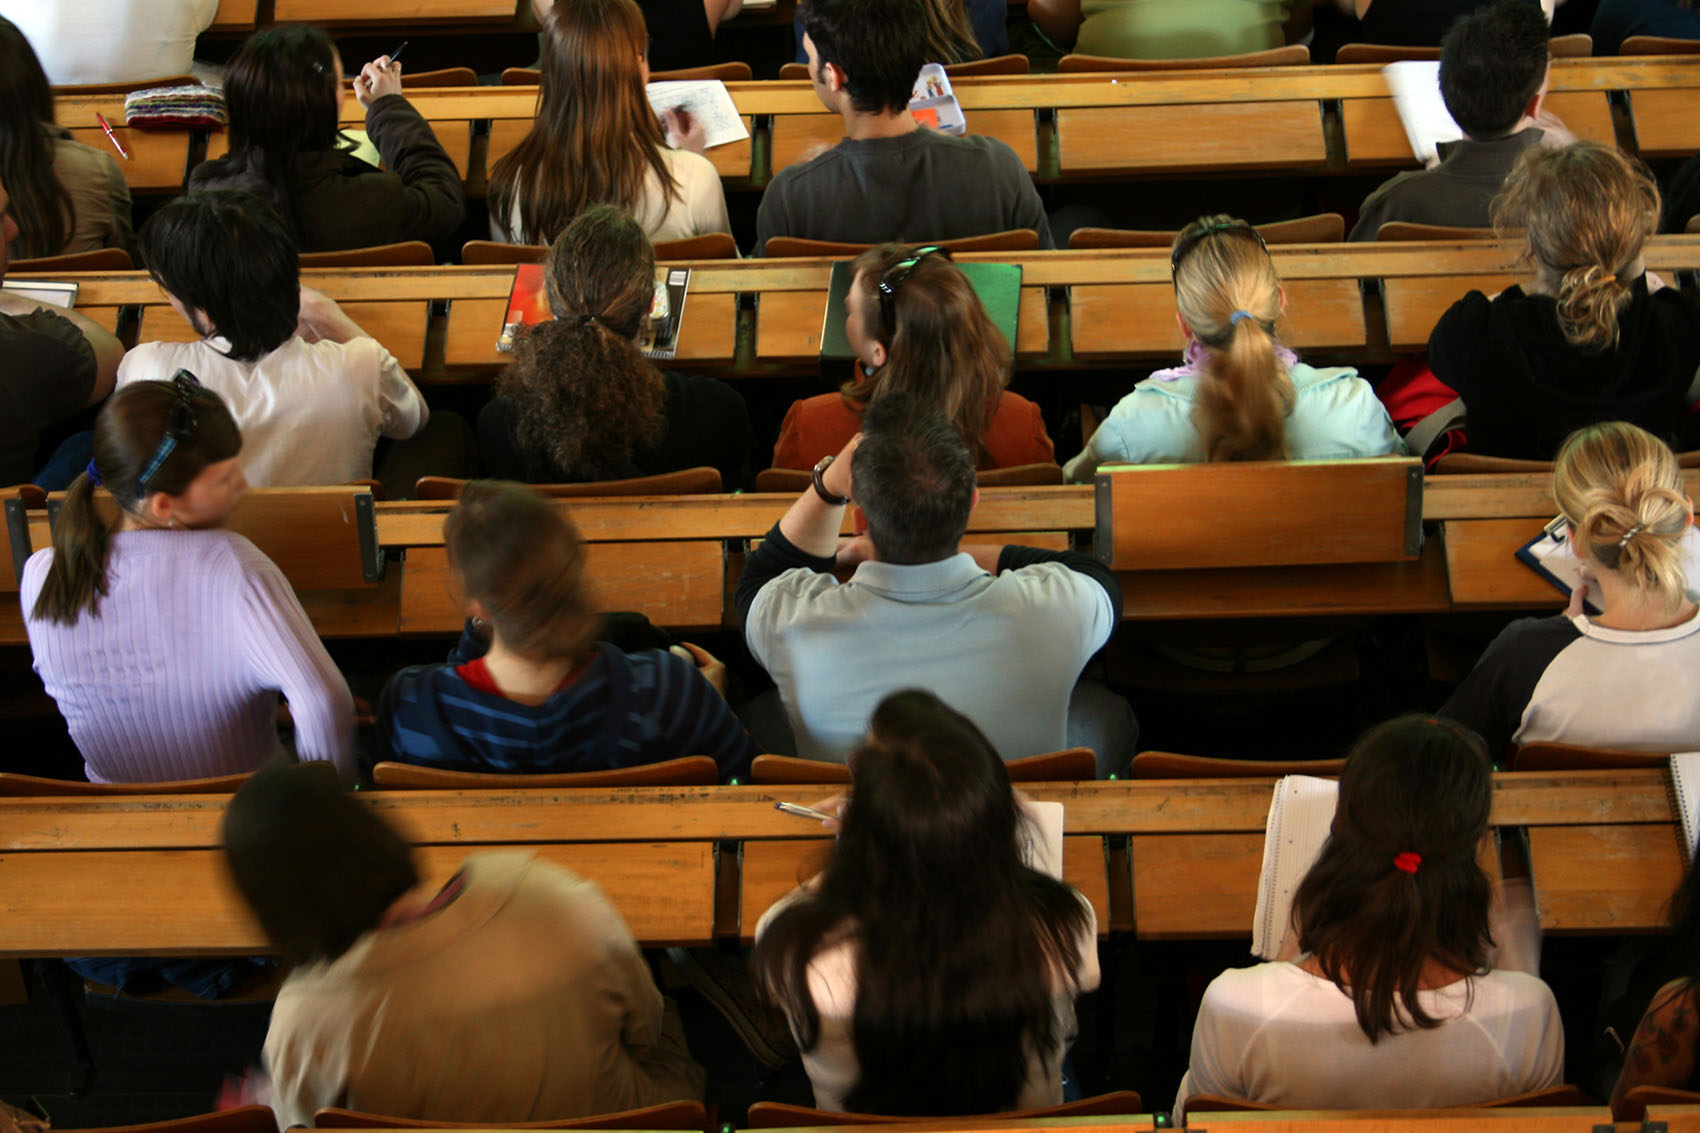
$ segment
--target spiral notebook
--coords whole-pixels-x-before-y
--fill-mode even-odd
[[[1700,752],[1674,753],[1670,758],[1670,771],[1674,796],[1683,828],[1685,857],[1692,862],[1697,841],[1700,837]]]
[[[1263,960],[1274,960],[1282,956],[1286,945],[1293,935],[1292,908],[1294,894],[1316,860],[1330,832],[1338,797],[1338,781],[1308,776],[1292,775],[1279,779],[1273,791],[1266,827],[1264,850],[1252,931],[1252,952]]]

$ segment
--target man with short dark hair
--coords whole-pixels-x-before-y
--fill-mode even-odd
[[[1535,121],[1547,90],[1549,29],[1540,5],[1530,0],[1498,0],[1454,22],[1443,41],[1438,78],[1443,102],[1465,137],[1438,147],[1442,161],[1432,168],[1400,174],[1377,189],[1364,203],[1350,238],[1357,241],[1375,240],[1381,224],[1391,221],[1462,227],[1489,227],[1491,202],[1522,151],[1541,143],[1545,132]]]
[[[104,399],[111,392],[124,348],[113,334],[86,317],[69,310],[49,310],[21,294],[0,292],[0,484],[19,484],[33,479],[41,467],[37,451],[44,428]],[[4,281],[9,262],[9,247],[19,234],[4,184],[0,184],[0,281]],[[87,445],[77,448],[79,457],[63,468],[49,467],[50,475],[36,480],[51,491],[65,488],[87,458]],[[52,466],[62,463],[57,455]]]
[[[974,461],[949,419],[906,393],[888,392],[863,413],[863,432],[840,453],[816,465],[814,480],[747,561],[735,596],[750,650],[775,680],[800,756],[841,763],[864,735],[872,709],[890,692],[910,687],[926,688],[977,723],[1006,760],[1078,746],[1094,747],[1101,775],[1124,769],[1137,733],[1128,705],[1096,684],[1076,681],[1089,658],[1107,642],[1120,617],[1121,595],[1113,573],[1086,555],[1013,546],[960,544],[977,497]],[[840,544],[839,532],[852,495],[864,534]],[[843,584],[831,572],[850,567],[856,572]]]
[[[117,377],[120,385],[139,380],[166,380],[184,368],[224,399],[243,434],[242,467],[249,482],[257,487],[338,484],[372,477],[374,448],[379,437],[408,438],[419,432],[429,416],[424,400],[397,359],[349,318],[331,299],[299,284],[299,255],[281,219],[256,197],[238,190],[196,192],[168,203],[141,227],[138,243],[145,265],[199,341],[142,343],[127,355]]]
[[[973,134],[955,137],[920,126],[907,110],[910,96],[925,58],[923,12],[913,0],[804,0],[801,12],[810,77],[820,102],[843,118],[845,137],[838,145],[809,161],[779,170],[765,191],[757,216],[757,254],[771,236],[784,236],[857,243],[940,241],[1020,228],[1036,229],[1043,248],[1053,246],[1043,205],[1019,157],[1002,141]]]

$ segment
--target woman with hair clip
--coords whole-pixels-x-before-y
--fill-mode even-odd
[[[1405,449],[1373,390],[1349,367],[1314,368],[1299,361],[1276,337],[1276,322],[1285,312],[1286,296],[1260,233],[1242,220],[1211,215],[1191,223],[1178,234],[1170,254],[1178,324],[1186,342],[1183,366],[1156,372],[1140,383],[1112,409],[1082,451],[1065,466],[1070,481],[1089,482],[1099,464],[1332,459],[1405,454]]]
[[[11,259],[47,257],[111,247],[134,251],[129,186],[112,155],[74,141],[69,132],[56,125],[52,92],[46,74],[28,40],[12,22],[0,16],[0,180],[10,197],[10,212],[19,230],[8,251]]]
[[[1024,864],[1020,848],[1021,811],[998,754],[974,724],[925,691],[909,690],[887,696],[873,712],[866,742],[848,758],[853,788],[825,871],[769,909],[758,923],[752,964],[757,981],[788,1015],[820,1109],[913,1116],[978,1114],[1061,1103],[1061,1064],[1074,1033],[1076,995],[1097,987],[1096,921],[1091,905],[1073,888]]]
[[[1222,973],[1206,989],[1195,1024],[1189,1067],[1174,1108],[1178,1119],[1191,1096],[1208,1093],[1295,1109],[1403,1109],[1467,1105],[1555,1085],[1563,1074],[1563,1031],[1555,999],[1543,981],[1525,972],[1493,969],[1493,886],[1476,859],[1487,830],[1492,792],[1490,765],[1479,738],[1446,720],[1408,715],[1379,725],[1360,739],[1347,757],[1331,832],[1292,900],[1300,956]]]
[[[346,781],[353,778],[353,713],[350,692],[279,569],[244,537],[219,529],[244,495],[240,432],[221,399],[181,371],[172,382],[136,382],[114,393],[96,418],[90,465],[72,485],[52,531],[52,547],[34,553],[25,564],[20,596],[36,670],[65,718],[91,781],[156,781],[243,773],[284,752],[275,726],[279,693],[289,702],[298,759],[331,761]],[[115,519],[94,493],[99,487],[111,494]]]
[[[1541,741],[1660,752],[1700,749],[1700,612],[1685,571],[1684,538],[1693,521],[1693,507],[1672,451],[1650,433],[1624,422],[1610,422],[1581,429],[1565,441],[1555,466],[1553,492],[1583,574],[1564,615],[1514,621],[1494,641],[1442,710],[1480,733],[1496,756],[1510,745]],[[1583,606],[1589,596],[1604,612],[1593,616]]]
[[[702,153],[701,123],[694,128],[669,114],[666,131],[647,100],[647,33],[643,16],[634,0],[575,0],[554,6],[543,21],[540,91],[535,124],[523,141],[493,164],[488,182],[492,239],[537,245],[551,243],[574,218],[591,206],[610,203],[631,212],[651,241],[666,241],[731,230],[718,171]]]
[[[447,664],[411,667],[391,678],[379,703],[379,735],[388,749],[405,762],[463,771],[555,773],[611,769],[700,754],[714,757],[724,778],[744,774],[757,751],[723,698],[724,665],[695,645],[627,652],[597,639],[599,624],[586,574],[584,543],[566,513],[531,489],[515,483],[476,481],[468,484],[445,522],[445,542],[456,586],[467,606],[468,625]]]
[[[533,327],[516,348],[514,361],[496,382],[496,396],[478,416],[479,447],[489,476],[535,483],[580,482],[640,477],[706,465],[718,468],[727,491],[745,487],[750,477],[751,429],[744,401],[734,389],[716,379],[661,370],[643,355],[636,339],[647,329],[654,288],[654,251],[634,218],[617,207],[604,205],[588,209],[569,224],[551,246],[546,265],[547,292],[554,319]]]
[[[886,244],[863,253],[853,262],[854,278],[846,299],[846,336],[856,354],[857,377],[834,392],[794,402],[782,423],[772,466],[807,470],[825,455],[838,453],[860,429],[862,410],[885,391],[901,388],[935,406],[953,422],[982,469],[1054,461],[1054,450],[1037,405],[1005,388],[1011,376],[1011,355],[1007,341],[986,312],[967,277],[951,262],[947,249]]]
[[[1506,457],[1549,461],[1570,432],[1596,422],[1622,419],[1687,448],[1700,442],[1700,418],[1689,416],[1700,366],[1700,304],[1645,272],[1642,249],[1657,224],[1661,197],[1648,169],[1611,146],[1578,141],[1560,149],[1529,148],[1514,167],[1494,205],[1494,224],[1502,236],[1520,235],[1534,278],[1490,298],[1475,290],[1456,302],[1435,326],[1428,344],[1428,367],[1465,403],[1469,451]]]
[[[365,129],[387,168],[380,170],[353,155],[353,142],[338,131],[339,109],[344,96],[342,63],[331,39],[317,28],[281,25],[256,32],[238,51],[227,66],[224,89],[229,113],[229,154],[196,166],[189,179],[189,189],[239,189],[254,193],[278,211],[303,252],[329,251],[413,240],[436,241],[456,232],[466,211],[461,176],[428,125],[402,94],[400,64],[384,56],[365,65],[353,81],[354,94],[366,113]]]

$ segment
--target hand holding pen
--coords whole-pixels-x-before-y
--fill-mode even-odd
[[[402,93],[400,57],[408,42],[404,41],[391,54],[383,56],[364,65],[353,84],[357,99],[362,107],[368,107],[380,98],[393,94],[398,95]]]

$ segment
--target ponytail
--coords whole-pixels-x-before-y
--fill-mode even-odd
[[[94,501],[94,484],[86,471],[71,484],[52,531],[53,557],[33,610],[34,619],[73,626],[85,609],[91,616],[98,615],[100,600],[108,594],[109,585],[105,569],[112,528]]]
[[[1630,287],[1597,265],[1588,265],[1567,271],[1559,282],[1557,305],[1559,323],[1567,341],[1586,350],[1603,351],[1615,347],[1620,334],[1619,315],[1632,299]]]
[[[1681,472],[1669,448],[1650,434],[1626,422],[1612,422],[1581,429],[1566,440],[1555,465],[1554,493],[1561,510],[1571,520],[1575,545],[1639,590],[1655,593],[1674,608],[1684,600],[1688,586],[1681,543],[1692,517],[1692,507],[1682,489]]]

